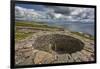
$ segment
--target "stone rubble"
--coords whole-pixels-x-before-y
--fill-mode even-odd
[[[31,37],[26,40],[25,40],[18,42],[15,43],[15,64],[18,65],[26,65],[41,64],[46,64],[61,63],[66,63],[77,62],[90,61],[94,61],[94,54],[95,56],[94,51],[94,45],[93,41],[88,39],[84,39],[81,37],[77,35],[71,34],[71,33],[67,31],[59,32],[60,31],[56,32],[46,32],[45,30],[45,33],[40,31],[40,32],[37,33]],[[34,48],[34,43],[37,38],[44,35],[51,34],[56,34],[54,33],[59,34],[63,34],[67,35],[72,36],[79,39],[85,44],[84,48],[80,51],[72,53],[73,54],[65,53],[60,54],[52,52],[52,50],[49,51],[51,52],[48,52],[40,50]],[[44,39],[43,37],[44,40],[48,40],[49,39]],[[42,39],[42,38],[41,37],[40,41]],[[35,43],[38,44],[38,43],[39,42]],[[47,44],[48,46],[48,43]]]

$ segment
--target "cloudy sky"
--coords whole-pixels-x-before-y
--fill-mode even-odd
[[[43,20],[41,21],[45,20],[43,21],[48,20],[48,21],[51,20],[58,20],[71,21],[75,21],[90,22],[94,22],[94,8],[89,8],[75,7],[60,6],[53,6],[45,5],[41,5],[27,4],[16,4],[15,9],[15,17],[16,19],[27,20],[41,20],[39,21]]]

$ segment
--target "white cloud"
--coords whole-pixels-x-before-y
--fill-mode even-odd
[[[54,15],[56,19],[58,19],[62,17],[64,15],[60,14],[56,14],[56,12]]]
[[[18,19],[23,18],[21,19],[25,18],[23,19],[28,19],[39,18],[37,17],[42,16],[33,9],[27,9],[22,7],[16,6],[15,9],[15,15],[16,17],[14,18],[20,18]]]
[[[92,8],[84,8],[70,7],[63,7],[57,6],[59,7],[55,6],[57,7],[45,7],[45,11],[37,11],[33,9],[29,9],[18,6],[16,6],[15,9],[15,13],[16,19],[21,19],[26,20],[24,19],[29,20],[43,20],[56,19],[70,21],[89,21],[87,22],[92,21],[94,21],[93,17],[94,19],[94,9]]]

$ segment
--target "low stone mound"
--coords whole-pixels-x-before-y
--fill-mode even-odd
[[[70,53],[70,54],[75,52],[80,51],[83,49],[84,45],[84,43],[80,40],[73,37],[67,35],[57,34],[49,34],[47,35],[39,36],[35,41],[33,45],[34,48],[40,50],[48,52],[55,51],[55,52],[60,54],[65,53]]]

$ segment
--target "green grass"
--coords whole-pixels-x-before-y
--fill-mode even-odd
[[[80,36],[84,38],[91,39],[89,40],[94,40],[94,37],[91,35],[83,33],[75,32],[70,32],[72,33]],[[87,35],[89,36],[84,36]]]
[[[16,26],[20,26],[27,27],[31,27],[44,28],[49,28],[56,29],[58,27],[49,26],[45,24],[41,23],[43,24],[40,23],[32,22],[16,22]]]
[[[25,39],[35,33],[31,32],[25,31],[18,31],[21,30],[17,27],[28,27],[32,30],[33,29],[34,30],[38,30],[45,31],[43,30],[50,31],[59,30],[61,28],[45,25],[47,24],[34,22],[30,22],[18,21],[20,22],[16,22],[15,27],[16,25],[15,34],[15,40],[17,41]],[[27,33],[26,34],[26,32],[27,32]]]
[[[30,32],[27,33],[23,32],[16,32],[15,35],[15,40],[17,41],[25,39],[29,36],[30,36],[34,33]]]

